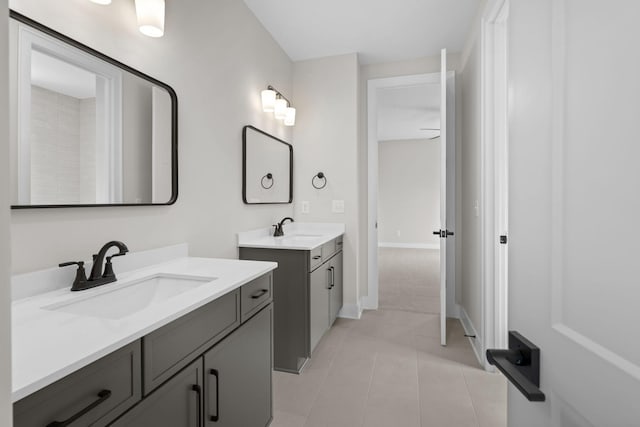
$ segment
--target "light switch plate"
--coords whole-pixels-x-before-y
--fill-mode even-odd
[[[345,209],[345,207],[344,200],[333,200],[332,203],[332,212],[335,213],[344,213]]]
[[[308,201],[301,201],[301,213],[304,214],[309,214],[310,212],[310,202]]]

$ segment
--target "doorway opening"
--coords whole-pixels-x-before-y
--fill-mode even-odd
[[[449,219],[450,230],[455,222],[455,74],[446,72],[369,80],[368,85],[368,256],[368,295],[363,301],[363,307],[369,309],[398,304],[412,310],[433,312],[443,316],[460,317],[455,298],[455,242],[453,236],[449,236],[449,244],[440,246],[443,239],[433,235],[434,230],[447,227],[442,215]],[[415,269],[406,269],[407,263],[412,258],[420,265]],[[405,281],[404,288],[393,285],[401,275]],[[446,276],[446,288],[439,284],[443,269]],[[439,267],[443,247],[448,261]],[[442,326],[442,345],[446,343],[446,329]],[[418,283],[427,284],[423,289],[415,288]],[[427,283],[438,284],[435,289]]]

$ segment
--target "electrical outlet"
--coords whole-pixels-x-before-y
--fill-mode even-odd
[[[333,200],[332,203],[332,212],[335,213],[344,213],[345,211],[345,207],[344,200]]]
[[[308,201],[302,201],[301,204],[301,213],[304,214],[309,214],[310,212],[310,202]]]

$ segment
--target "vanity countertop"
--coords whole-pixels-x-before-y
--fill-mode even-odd
[[[308,223],[295,222],[285,224],[283,228],[285,236],[273,237],[273,228],[265,228],[238,233],[238,247],[279,249],[300,250],[312,250],[340,236],[344,235],[345,231],[345,225],[340,223]]]
[[[118,282],[79,292],[71,292],[68,287],[16,300],[12,305],[12,371],[13,375],[12,398],[15,402],[161,327],[258,277],[275,269],[278,263],[237,260],[185,257],[118,274]],[[209,278],[216,278],[187,291],[118,319],[109,319],[52,310],[51,306],[59,307],[103,293],[108,293],[131,282],[157,274]]]

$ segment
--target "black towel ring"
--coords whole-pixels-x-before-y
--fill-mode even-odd
[[[323,172],[318,172],[312,179],[312,186],[317,189],[322,189],[326,187],[327,183],[327,179]],[[323,181],[321,185],[316,185],[316,179],[321,180]]]
[[[272,173],[267,173],[267,174],[263,176],[261,180],[261,184],[262,188],[267,189],[273,188],[274,182]],[[265,184],[265,179],[269,181],[271,181],[271,185],[267,186]]]

